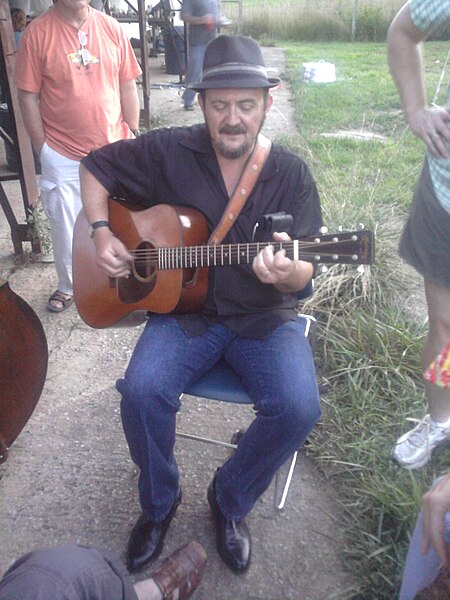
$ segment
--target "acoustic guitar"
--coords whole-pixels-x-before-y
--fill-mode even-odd
[[[6,462],[8,455],[8,449],[15,440],[33,413],[41,394],[46,378],[48,359],[48,352],[46,336],[40,320],[28,304],[10,289],[8,282],[0,279],[0,380],[1,384],[0,395],[0,463]]]
[[[102,328],[110,326],[131,312],[142,310],[161,314],[173,312],[183,313],[200,311],[206,297],[208,286],[208,268],[240,264],[249,264],[264,246],[271,244],[276,252],[282,248],[290,258],[308,261],[313,263],[372,264],[374,257],[373,233],[366,230],[317,236],[306,239],[283,242],[257,242],[233,244],[207,245],[208,235],[207,223],[202,213],[193,208],[160,204],[144,210],[135,210],[128,205],[109,199],[109,220],[113,234],[121,240],[133,256],[130,278],[110,278],[95,263],[95,246],[88,234],[88,223],[83,210],[78,216],[74,231],[73,254],[74,299],[81,318],[91,327]]]

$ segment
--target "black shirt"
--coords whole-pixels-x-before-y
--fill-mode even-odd
[[[124,198],[146,207],[158,204],[174,204],[196,208],[204,214],[211,232],[223,214],[229,198],[207,130],[203,124],[186,127],[154,130],[134,140],[119,141],[92,152],[82,162],[112,196]],[[295,320],[298,298],[296,294],[282,294],[273,285],[261,283],[249,265],[210,267],[208,296],[201,313],[176,316],[187,335],[198,335],[212,322],[223,322],[239,335],[256,338],[264,338],[280,324],[289,320]],[[260,177],[235,223],[225,238],[224,243],[237,244],[251,241],[255,225],[263,215],[282,211],[294,217],[294,237],[298,239],[317,234],[322,224],[320,203],[315,183],[307,166],[301,158],[278,145],[273,145]]]

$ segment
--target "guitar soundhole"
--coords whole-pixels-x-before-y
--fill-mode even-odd
[[[149,282],[155,273],[155,265],[151,259],[151,251],[154,247],[148,242],[143,242],[135,249],[135,259],[133,265],[134,276],[140,281],[145,282]]]
[[[126,304],[136,303],[142,300],[151,293],[156,283],[156,269],[154,265],[151,261],[151,255],[152,245],[148,242],[143,242],[134,250],[135,258],[132,264],[132,272],[128,278],[118,278],[118,296],[120,301]]]

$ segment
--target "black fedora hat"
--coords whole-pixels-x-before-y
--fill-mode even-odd
[[[201,81],[189,84],[188,87],[197,91],[216,88],[269,88],[277,86],[281,80],[276,77],[268,77],[261,50],[257,42],[250,37],[221,35],[217,37],[208,44],[204,57]]]

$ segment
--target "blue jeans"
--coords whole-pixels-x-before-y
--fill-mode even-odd
[[[166,517],[177,495],[179,486],[179,474],[173,451],[175,440],[176,414],[180,407],[180,396],[187,387],[209,369],[223,356],[242,377],[254,402],[256,417],[242,438],[236,451],[217,473],[216,486],[217,501],[224,515],[230,519],[241,520],[250,511],[257,500],[267,488],[277,470],[304,442],[320,415],[319,399],[313,360],[308,340],[304,335],[304,321],[288,322],[278,327],[267,339],[261,340],[240,337],[224,325],[214,325],[202,334],[192,337],[187,337],[173,317],[161,315],[151,317],[137,344],[124,378],[117,381],[117,388],[122,395],[121,408],[123,426],[133,460],[140,469],[139,486],[140,501],[143,512],[153,521],[160,522]]]
[[[206,49],[206,45],[200,45],[196,46],[189,46],[188,67],[185,80],[186,89],[183,95],[184,106],[192,106],[197,92],[194,90],[187,88],[188,83],[195,83],[199,82],[201,76],[203,64],[203,60]]]
[[[421,551],[424,531],[423,530],[423,515],[421,510],[418,517],[413,534],[410,541],[405,563],[400,591],[398,600],[413,600],[419,592],[432,585],[438,576],[440,571],[440,559],[432,545],[424,556]],[[443,533],[446,544],[450,544],[450,512],[447,511],[444,522],[444,531]],[[433,487],[437,484],[440,478],[433,483]]]

